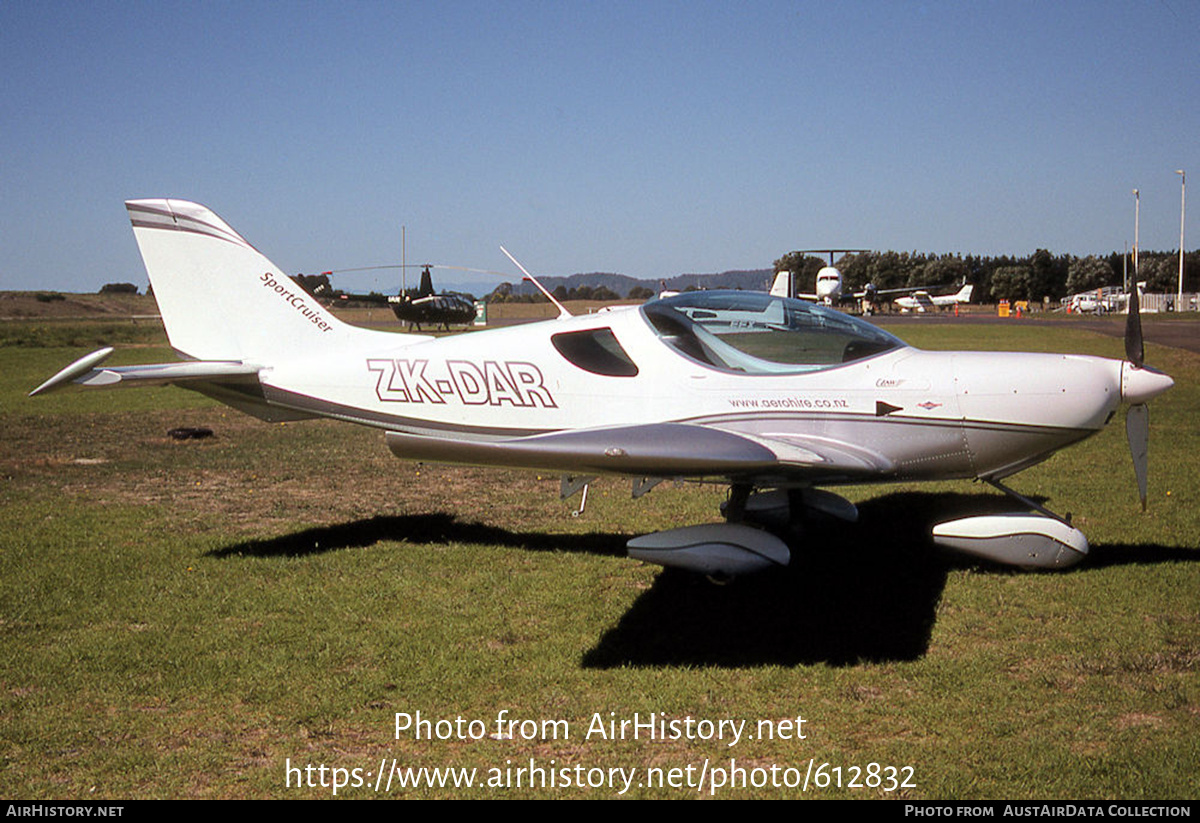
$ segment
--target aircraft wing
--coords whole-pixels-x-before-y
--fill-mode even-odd
[[[400,458],[420,461],[527,468],[576,473],[595,473],[661,477],[777,477],[785,480],[800,477],[833,481],[840,478],[888,475],[895,466],[883,456],[854,445],[826,438],[790,434],[754,436],[697,424],[679,423],[651,424],[565,431],[492,441],[451,439],[391,431],[386,435],[389,448]]]

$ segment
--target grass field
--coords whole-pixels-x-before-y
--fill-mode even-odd
[[[1070,572],[1032,575],[980,566],[935,555],[925,536],[935,520],[1008,502],[970,482],[852,489],[863,515],[858,525],[813,528],[785,572],[716,585],[625,558],[625,539],[658,528],[717,519],[721,488],[663,485],[634,503],[624,481],[595,484],[582,517],[557,498],[556,476],[403,464],[390,456],[379,433],[329,422],[266,425],[180,389],[60,393],[28,400],[24,393],[99,342],[118,341],[117,364],[172,359],[160,330],[143,322],[6,322],[0,332],[0,793],[12,798],[330,797],[336,768],[340,797],[609,797],[633,778],[625,797],[709,797],[721,769],[732,784],[715,789],[716,797],[800,797],[801,789],[775,785],[811,778],[806,797],[970,799],[1200,799],[1200,519],[1195,456],[1200,445],[1200,355],[1151,346],[1147,360],[1176,377],[1177,387],[1152,403],[1151,510],[1141,513],[1120,418],[1100,435],[1011,480],[1015,488],[1073,516],[1094,546],[1088,561]],[[1121,342],[1070,328],[916,324],[896,330],[920,347],[1071,351],[1120,357]],[[724,739],[603,739],[594,722],[632,720],[637,713],[686,732],[685,718],[713,723]],[[375,774],[394,763],[401,768],[476,769],[477,787],[374,787]],[[164,432],[177,425],[208,425],[216,437],[176,443]],[[396,730],[397,717],[419,714],[435,739]],[[530,760],[555,788],[529,787]],[[524,723],[496,730],[499,714]]]

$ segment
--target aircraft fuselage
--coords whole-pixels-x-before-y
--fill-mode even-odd
[[[860,451],[861,471],[831,471],[825,483],[886,478],[937,479],[1001,476],[1038,461],[1102,428],[1121,399],[1121,361],[1072,355],[952,352],[929,352],[903,346],[872,357],[800,373],[740,374],[698,362],[668,347],[638,310],[626,310],[489,331],[483,349],[473,333],[386,349],[278,365],[263,377],[264,392],[272,402],[298,411],[341,417],[403,434],[487,441],[581,429],[678,423],[735,433],[766,444],[780,458],[779,477],[787,480],[789,464],[812,469],[810,454],[819,443]],[[578,367],[554,346],[557,336],[600,331],[610,332],[632,359],[635,374],[603,375]],[[447,454],[448,462],[458,462],[457,452]]]

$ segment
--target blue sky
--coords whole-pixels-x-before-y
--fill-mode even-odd
[[[1172,249],[1179,243],[1179,167],[1200,174],[1200,4],[1193,0],[1135,3],[943,2],[390,2],[7,2],[0,4],[0,289],[95,290],[108,281],[147,282],[121,202],[130,198],[172,196],[206,203],[288,273],[398,262],[401,224],[407,226],[408,259],[512,271],[500,243],[537,274],[614,271],[645,278],[766,266],[790,249],[826,246],[1025,255],[1040,247],[1073,255],[1120,250],[1133,239],[1133,187],[1141,189],[1142,248]],[[346,286],[393,287],[394,274],[341,282]],[[1200,228],[1189,228],[1188,247],[1200,247]]]

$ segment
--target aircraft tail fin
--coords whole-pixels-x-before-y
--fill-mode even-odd
[[[776,275],[770,290],[770,294],[774,296],[786,297],[790,297],[791,275],[790,271],[779,271]]]
[[[172,346],[183,355],[197,360],[269,363],[281,357],[326,350],[355,337],[385,334],[356,328],[339,321],[212,211],[198,204],[180,200],[150,199],[129,201],[126,205],[143,260]]]
[[[425,267],[422,272],[417,297],[420,298],[431,296],[435,294],[433,286],[431,273],[429,267]]]
[[[956,295],[956,299],[960,302],[966,303],[970,301],[973,293],[973,284],[965,284]]]

